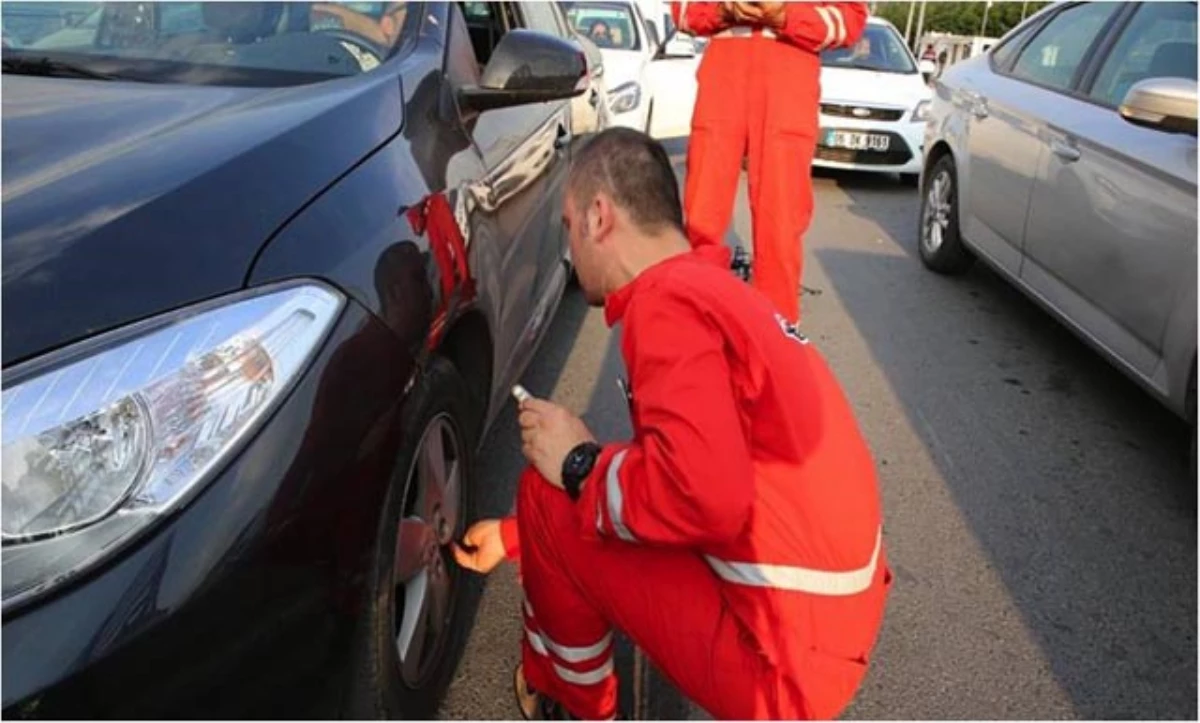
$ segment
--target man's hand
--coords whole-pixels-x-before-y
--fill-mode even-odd
[[[757,2],[731,2],[726,5],[728,5],[728,12],[735,22],[740,24],[753,25],[761,23],[761,12]]]
[[[785,25],[786,19],[786,11],[783,2],[757,2],[760,15],[760,20],[762,24],[775,29],[780,29]]]
[[[453,545],[453,552],[456,560],[461,567],[486,575],[505,559],[505,551],[501,531],[500,519],[487,519],[478,522],[471,526],[464,535],[463,541],[470,549],[460,546],[456,541]]]
[[[583,421],[559,405],[541,399],[531,398],[521,403],[519,421],[522,439],[522,451],[527,460],[534,465],[546,480],[556,487],[563,489],[561,476],[563,463],[570,451],[583,442],[596,441]]]
[[[785,8],[783,2],[725,2],[727,14],[738,24],[765,26],[777,29],[782,28],[785,22]]]

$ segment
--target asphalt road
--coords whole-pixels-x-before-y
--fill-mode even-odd
[[[896,580],[872,668],[846,718],[919,719],[1197,718],[1196,480],[1188,478],[1187,429],[1030,302],[981,265],[957,280],[925,272],[916,252],[917,193],[890,178],[817,172],[815,221],[806,238],[804,330],[821,347],[854,405],[880,470],[887,542]],[[602,439],[628,436],[628,422],[614,382],[622,368],[615,335],[575,292],[564,301],[542,350],[524,378],[529,389],[576,410]],[[512,719],[511,672],[518,658],[520,593],[511,569],[491,576],[469,646],[442,711],[443,718]],[[486,513],[505,513],[521,463],[514,420],[506,417],[493,430],[481,461]],[[732,232],[748,242],[751,233],[743,186]]]

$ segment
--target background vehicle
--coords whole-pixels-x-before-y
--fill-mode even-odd
[[[977,255],[1057,316],[1183,418],[1195,423],[1197,184],[1197,5],[1190,3],[1067,3],[1050,7],[1013,30],[989,54],[951,65],[939,83],[927,130],[919,251],[927,267],[945,274],[964,270]]]
[[[658,40],[655,46],[660,48],[660,55],[650,68],[651,83],[654,97],[658,99],[655,112],[651,115],[649,133],[656,139],[684,138],[691,134],[691,120],[698,92],[697,74],[700,61],[709,39],[679,32],[675,25],[667,3],[654,0],[642,0],[640,5],[646,18],[649,33]]]
[[[900,173],[905,180],[915,185],[921,171],[925,121],[932,93],[913,55],[894,26],[882,18],[870,17],[859,42],[853,47],[822,51],[820,130],[813,166],[863,171]]]
[[[358,3],[318,9],[307,3],[147,3],[94,3],[96,22],[55,30],[4,56],[3,300],[3,706],[6,717],[170,718],[431,717],[457,665],[480,588],[458,572],[445,545],[473,519],[473,453],[541,339],[568,280],[566,241],[559,219],[569,157],[601,121],[586,115],[589,68],[558,7],[539,3],[428,3]]]
[[[655,116],[666,108],[682,104],[690,108],[695,99],[695,53],[684,38],[669,49],[677,55],[658,54],[661,39],[657,26],[647,22],[639,3],[616,0],[588,0],[584,2],[561,2],[570,24],[576,31],[596,44],[603,56],[605,81],[609,92],[608,101],[612,124],[650,132]],[[686,94],[690,83],[691,95]]]

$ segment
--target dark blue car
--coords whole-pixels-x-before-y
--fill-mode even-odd
[[[567,164],[580,143],[604,122],[586,54],[555,5],[543,3],[4,3],[3,26],[19,35],[3,51],[3,450],[2,455],[3,713],[7,717],[430,717],[454,673],[480,589],[456,568],[446,546],[473,518],[473,454],[546,330],[571,275],[560,210]]]

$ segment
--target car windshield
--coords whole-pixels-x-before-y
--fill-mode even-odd
[[[579,33],[589,38],[601,49],[636,50],[641,49],[641,40],[634,14],[630,5],[622,3],[584,2],[563,2],[570,25]]]
[[[821,53],[822,65],[826,67],[847,68],[906,74],[916,73],[917,69],[911,56],[897,32],[889,26],[869,23],[858,42],[851,47],[826,50]]]
[[[415,3],[393,2],[5,2],[0,7],[5,73],[99,77],[209,85],[292,85],[369,72],[416,37],[421,12],[407,12]]]

